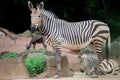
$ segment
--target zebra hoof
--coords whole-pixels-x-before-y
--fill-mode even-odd
[[[54,77],[55,79],[60,77],[58,76],[60,75],[55,75]]]
[[[92,75],[92,73],[90,72],[88,73],[85,74],[87,75]]]
[[[94,74],[93,75],[92,73],[91,78],[98,78],[98,75]]]
[[[119,75],[116,73],[112,73],[112,75]]]

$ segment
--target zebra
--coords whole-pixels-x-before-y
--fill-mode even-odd
[[[97,54],[94,51],[91,51],[91,50],[83,50],[80,52],[79,59],[80,60],[80,70],[81,72],[85,72],[86,75],[92,75],[91,77],[98,77],[97,76],[93,74],[94,69],[97,64],[98,64],[98,57]],[[93,74],[93,75],[92,74]]]
[[[30,42],[26,47],[26,49],[30,49],[30,48],[33,43],[33,49],[35,49],[36,43],[41,43],[43,46],[45,50],[47,50],[47,46],[45,44],[45,36],[41,35],[36,35],[34,36],[33,36]]]
[[[93,77],[95,76],[91,74],[93,73],[95,66],[96,66],[98,62],[98,58],[97,54],[93,51],[89,50],[85,50],[81,52],[81,55],[79,55],[80,62],[81,66],[80,64],[80,70],[81,72],[85,72],[87,75],[91,75],[91,77]],[[99,73],[97,74],[110,74],[117,75],[119,70],[120,70],[120,65],[117,63],[118,62],[112,59],[107,60],[105,59],[104,59],[101,63],[99,67]]]
[[[98,65],[97,64],[95,72],[96,70],[97,72],[97,66],[100,64],[102,60],[102,49],[104,44],[106,43],[107,47],[106,45],[108,52],[106,56],[108,60],[109,59],[109,55],[110,41],[110,31],[108,25],[106,23],[96,20],[89,20],[77,22],[70,22],[57,18],[56,18],[49,16],[42,12],[42,11],[44,8],[44,4],[42,1],[35,9],[31,1],[28,1],[28,6],[31,12],[31,26],[30,28],[32,32],[36,31],[36,29],[39,29],[40,32],[42,32],[42,35],[46,36],[46,41],[53,49],[54,54],[55,52],[56,62],[56,68],[55,78],[56,78],[60,77],[60,73],[61,69],[60,67],[61,47],[67,48],[71,50],[81,50],[89,46],[97,53],[98,57]]]
[[[100,65],[100,69],[102,70],[104,74],[110,74],[117,75],[119,73],[120,67],[120,66],[117,61],[113,60],[114,59],[110,59],[108,60],[104,59]]]

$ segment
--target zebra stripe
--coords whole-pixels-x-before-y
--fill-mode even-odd
[[[105,45],[106,40],[108,40],[107,47],[108,48],[109,48],[110,40],[110,34],[109,27],[104,23],[100,21],[96,20],[89,20],[78,22],[69,22],[55,17],[52,13],[48,12],[45,12],[43,8],[44,7],[44,3],[42,1],[37,8],[34,8],[31,2],[29,0],[28,4],[28,8],[29,7],[32,13],[31,14],[31,22],[32,22],[31,26],[31,30],[35,30],[36,27],[39,28],[39,29],[42,33],[47,38],[46,42],[53,47],[54,51],[54,52],[56,55],[56,61],[58,61],[56,65],[57,65],[57,69],[56,74],[58,77],[60,74],[60,65],[59,61],[61,51],[61,47],[64,47],[73,50],[80,50],[92,44],[94,47],[96,54],[97,52],[98,58],[98,64],[100,64],[103,58],[102,55],[102,50],[104,43]],[[58,58],[59,60],[57,60]]]
[[[85,50],[85,52],[84,50],[80,56],[79,55],[81,66],[82,64],[81,69],[81,71],[84,72],[85,70],[86,74],[89,74],[93,72],[95,70],[93,69],[92,71],[92,68],[94,68],[96,64],[97,66],[98,61],[98,57],[95,53],[95,52],[89,50]],[[118,62],[112,59],[107,60],[105,59],[104,59],[99,66],[99,67],[102,72],[102,73],[99,74],[105,73],[103,74],[117,74],[118,72],[119,69],[120,71],[120,65],[117,63]],[[88,70],[89,67],[89,72]],[[86,70],[87,68],[87,72]]]
[[[120,65],[117,63],[118,62],[112,59],[106,60],[107,59],[103,60],[101,64],[100,65],[101,70],[105,72],[104,73],[108,74],[112,74],[117,75],[120,69]]]
[[[79,56],[80,62],[80,66],[81,64],[80,69],[81,71],[86,73],[87,74],[92,74],[93,70],[94,72],[94,68],[98,63],[98,57],[95,52],[94,52],[90,50],[84,50],[80,53],[82,54]]]

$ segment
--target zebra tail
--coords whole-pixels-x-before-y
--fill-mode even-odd
[[[111,38],[110,40],[110,35],[109,35],[106,41],[106,45],[105,52],[105,57],[107,60],[108,62],[109,58],[110,48],[110,42]]]

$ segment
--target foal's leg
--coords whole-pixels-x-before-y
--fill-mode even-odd
[[[32,43],[30,42],[31,43],[27,44],[26,49],[30,49]]]
[[[33,43],[33,49],[35,49],[36,43]]]
[[[46,51],[47,51],[47,47],[45,43],[42,43],[43,46]]]
[[[100,65],[103,59],[103,47],[104,41],[101,41],[97,39],[94,39],[93,43],[91,45],[92,48],[91,49],[96,52],[96,53],[98,56],[98,62],[96,66],[95,65],[92,77],[96,78],[96,76],[97,78],[99,73],[100,75],[100,72],[99,63]]]

